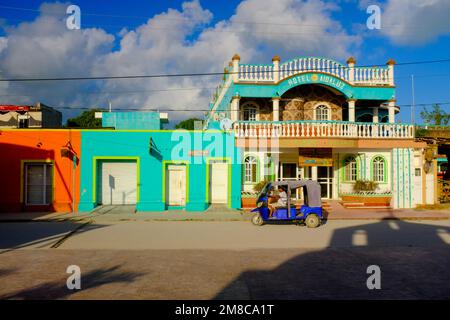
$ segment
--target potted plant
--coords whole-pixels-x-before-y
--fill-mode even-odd
[[[253,186],[253,191],[242,191],[241,196],[241,207],[244,208],[253,208],[257,205],[256,204],[257,197],[259,193],[263,188],[266,185],[267,181],[265,180],[261,180],[261,181]]]
[[[356,180],[353,186],[353,192],[349,193],[345,193],[341,194],[341,198],[343,203],[345,207],[360,206],[375,206],[386,207],[390,206],[392,196],[391,192],[375,192],[378,188],[378,183],[374,181],[368,180]]]

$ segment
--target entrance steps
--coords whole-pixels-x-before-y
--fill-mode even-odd
[[[348,202],[339,202],[344,208],[349,209],[392,209],[392,207],[390,205],[386,204],[378,204],[374,203],[369,205],[365,205],[364,203],[352,202],[354,203]]]

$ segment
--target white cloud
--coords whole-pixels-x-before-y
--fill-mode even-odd
[[[7,47],[8,39],[5,37],[0,37],[0,53]]]
[[[392,40],[393,44],[404,45],[421,45],[432,41],[442,35],[450,35],[450,0],[422,0],[418,1],[404,0],[390,0],[382,8],[381,22],[382,26],[381,32]]]
[[[0,52],[0,68],[2,77],[38,76],[115,75],[191,73],[203,72],[220,72],[234,53],[240,53],[243,62],[270,62],[273,55],[277,54],[286,59],[300,55],[323,55],[343,60],[357,51],[362,39],[358,36],[349,35],[332,16],[337,7],[323,1],[271,0],[246,0],[240,3],[232,17],[211,25],[212,13],[202,7],[198,0],[183,3],[181,10],[170,9],[149,19],[146,23],[133,30],[124,29],[114,37],[101,29],[66,30],[63,17],[67,4],[45,4],[41,6],[41,15],[35,20],[6,30],[7,45]],[[202,77],[180,78],[171,78],[98,81],[94,82],[74,82],[35,84],[9,84],[8,94],[33,92],[34,97],[20,100],[27,102],[41,101],[56,106],[91,106],[95,105],[106,106],[109,99],[115,108],[137,108],[148,107],[183,110],[207,109],[212,88],[218,84],[220,77]],[[178,112],[170,115],[173,120],[191,116],[192,112],[188,114]],[[181,88],[205,88],[196,90],[151,91],[161,89]],[[81,93],[88,88],[92,91],[102,91],[106,94],[85,95]],[[117,49],[113,49],[114,39],[120,42]],[[12,102],[13,96],[7,102],[2,96],[1,103]],[[55,12],[61,12],[62,16],[55,16]]]

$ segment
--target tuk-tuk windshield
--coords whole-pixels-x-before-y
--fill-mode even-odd
[[[270,191],[272,185],[271,183],[267,183],[262,189],[258,195],[258,199],[259,198],[262,196],[266,196]]]

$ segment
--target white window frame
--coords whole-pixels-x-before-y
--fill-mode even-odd
[[[347,156],[344,161],[344,173],[345,173],[344,177],[346,182],[355,182],[358,178],[358,169],[357,160],[355,156]]]
[[[259,106],[257,103],[253,102],[247,102],[242,105],[242,120],[246,121],[258,121],[259,119]],[[251,110],[253,114],[253,115],[250,120],[250,115],[247,120],[245,118],[245,113],[250,111]]]
[[[258,160],[257,156],[253,155],[246,155],[244,158],[244,183],[249,184],[253,184],[258,182],[259,178],[258,179],[259,174],[258,169]],[[255,167],[255,181],[252,180],[253,172],[253,164]],[[248,163],[247,159],[253,159],[255,160],[251,162],[249,161]],[[247,178],[249,177],[250,179]]]
[[[382,183],[386,182],[385,179],[386,162],[384,158],[380,156],[375,156],[372,161],[372,168],[373,178],[372,176],[373,181],[378,182],[382,182]]]
[[[314,120],[321,121],[330,121],[331,119],[331,108],[329,104],[328,103],[320,102],[314,106]],[[326,119],[320,119],[318,118],[318,114],[319,110],[323,110],[326,109],[327,111]]]

